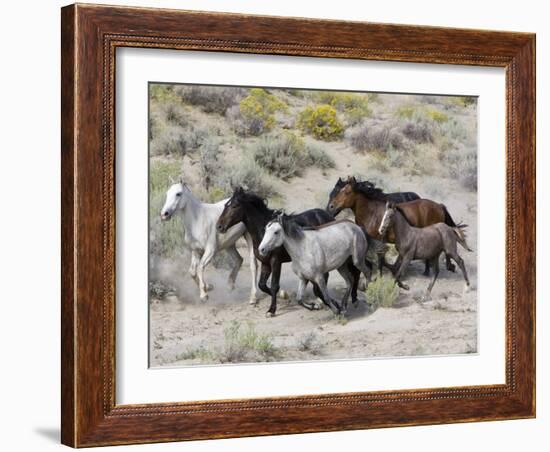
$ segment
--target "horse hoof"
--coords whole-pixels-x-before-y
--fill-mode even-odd
[[[207,285],[206,283],[206,287],[208,291],[210,291],[214,289],[214,286],[212,284],[208,283]]]
[[[258,300],[256,299],[251,298],[249,301],[249,304],[252,306],[256,306],[258,304]]]
[[[284,290],[280,290],[278,296],[282,299],[288,299],[290,302],[290,298],[288,293]]]
[[[275,317],[275,313],[273,312],[267,311],[265,315],[267,319],[268,318],[272,318]]]
[[[471,290],[471,286],[467,284],[464,287],[464,288],[463,292],[466,293],[470,292]]]
[[[235,283],[233,282],[228,282],[228,287],[229,291],[234,291],[235,289]]]
[[[422,302],[427,302],[431,300],[431,295],[430,293],[426,293],[421,299]]]
[[[405,284],[402,283],[400,286],[403,290],[407,290],[407,291],[409,290],[409,286]]]
[[[200,297],[201,302],[207,302],[209,298],[208,294],[206,294]]]

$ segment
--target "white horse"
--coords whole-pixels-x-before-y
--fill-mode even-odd
[[[223,234],[217,232],[216,223],[223,210],[228,198],[213,204],[204,203],[195,197],[187,185],[182,181],[170,186],[166,193],[166,200],[160,214],[162,220],[167,220],[177,213],[181,215],[185,231],[185,243],[191,250],[191,264],[188,272],[198,285],[200,293],[200,299],[205,302],[208,298],[208,291],[213,287],[206,284],[204,277],[204,270],[218,251],[226,250],[231,259],[232,265],[228,280],[229,288],[234,289],[236,277],[243,261],[236,248],[236,242],[240,237],[244,237],[248,245],[252,283],[250,298],[250,303],[254,305],[257,301],[257,265],[251,237],[246,231],[246,226],[242,223],[236,224]]]
[[[351,221],[337,221],[314,227],[301,227],[284,214],[267,224],[263,239],[259,246],[259,254],[265,255],[275,248],[283,245],[292,259],[292,269],[299,279],[297,298],[298,303],[312,309],[303,303],[303,293],[308,281],[316,283],[322,292],[325,303],[337,314],[346,312],[348,298],[351,293],[355,278],[359,278],[358,272],[354,275],[347,265],[347,261],[351,256],[354,266],[366,276],[367,284],[370,280],[371,273],[365,264],[365,259],[368,247],[366,238],[361,228]],[[324,274],[337,269],[346,282],[346,291],[342,301],[341,308],[329,295]]]

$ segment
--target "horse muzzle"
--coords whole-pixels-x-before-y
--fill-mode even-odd
[[[336,216],[342,209],[335,206],[334,204],[330,203],[327,206],[326,211],[330,214],[334,216]]]

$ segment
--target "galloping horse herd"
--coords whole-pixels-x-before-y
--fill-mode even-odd
[[[457,251],[457,243],[470,252],[464,232],[466,225],[455,223],[445,205],[426,199],[422,199],[414,192],[385,193],[369,181],[358,181],[354,176],[337,181],[330,194],[326,209],[310,209],[298,214],[288,215],[279,210],[272,210],[261,197],[240,187],[236,188],[231,197],[214,204],[202,203],[183,181],[173,184],[166,193],[166,200],[161,212],[161,219],[167,220],[177,213],[181,214],[185,231],[185,242],[191,251],[190,275],[198,284],[201,301],[206,301],[211,287],[205,282],[204,270],[218,251],[225,250],[229,257],[231,268],[228,281],[229,289],[234,288],[237,275],[243,261],[236,248],[237,239],[245,237],[250,255],[251,283],[250,303],[257,303],[257,287],[272,297],[267,316],[275,316],[282,264],[289,261],[298,279],[297,302],[309,310],[317,309],[317,305],[303,301],[305,286],[311,281],[316,296],[336,314],[345,315],[349,296],[356,306],[360,274],[365,275],[367,286],[370,282],[373,265],[367,258],[367,249],[375,249],[380,275],[383,267],[389,268],[400,288],[408,290],[408,286],[402,282],[406,270],[413,258],[425,261],[425,275],[434,274],[424,296],[428,299],[439,274],[439,256],[445,252],[447,270],[455,271],[454,260],[463,274],[468,289],[470,284],[464,263]],[[327,287],[329,272],[338,270],[347,285],[342,300],[338,301],[331,297]],[[386,243],[394,243],[399,255],[393,266],[385,261]],[[356,222],[335,219],[336,215],[345,208],[352,209]],[[259,281],[257,261],[261,263]]]

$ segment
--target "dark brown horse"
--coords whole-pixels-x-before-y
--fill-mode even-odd
[[[329,213],[335,215],[343,209],[348,208],[353,210],[356,222],[366,230],[367,234],[375,239],[395,244],[395,235],[390,229],[384,238],[379,234],[379,227],[385,212],[387,198],[381,189],[377,188],[371,183],[359,182],[354,177],[350,177],[342,188],[332,199],[328,206]],[[401,210],[411,225],[420,228],[441,222],[451,227],[462,228],[466,225],[457,225],[452,218],[444,205],[427,199],[419,199],[398,204]],[[447,255],[447,269],[454,272],[455,268]],[[429,273],[429,267],[427,262],[425,274]]]
[[[291,258],[284,247],[278,247],[266,255],[261,255],[257,249],[263,238],[266,225],[281,212],[268,208],[264,200],[256,194],[244,191],[241,187],[237,187],[230,198],[217,222],[217,228],[219,232],[223,233],[239,222],[243,222],[252,239],[255,256],[261,263],[261,273],[258,285],[261,290],[271,296],[271,304],[266,314],[273,317],[276,311],[282,263],[290,262]],[[289,216],[298,226],[305,227],[317,226],[334,221],[334,217],[322,209],[311,209],[299,214]],[[353,277],[352,300],[356,300],[359,277],[359,271],[350,260],[347,264]],[[317,284],[313,283],[313,290],[316,296],[329,306],[331,301],[324,298]],[[271,275],[271,288],[266,284]],[[313,306],[302,304],[309,309],[313,309]],[[328,274],[324,277],[328,279]]]

